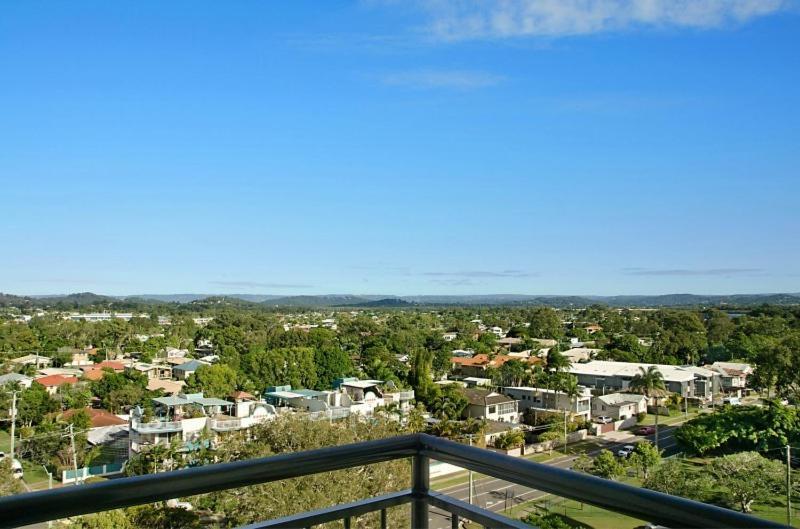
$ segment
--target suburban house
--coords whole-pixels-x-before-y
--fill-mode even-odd
[[[575,363],[570,366],[569,372],[577,377],[579,384],[596,389],[603,393],[611,391],[625,391],[629,388],[631,380],[640,373],[642,368],[646,369],[652,365],[656,367],[663,377],[665,385],[668,391],[687,398],[699,398],[705,400],[709,399],[711,394],[709,383],[704,379],[704,375],[698,373],[694,370],[683,367],[670,365],[607,361],[594,360],[586,363]],[[695,379],[700,379],[701,383],[696,386]],[[698,387],[701,388],[701,395],[696,393]],[[706,393],[705,387],[709,388]]]
[[[144,374],[149,379],[170,379],[172,376],[172,367],[168,365],[152,363],[137,362],[126,368],[126,369]]]
[[[458,334],[457,332],[446,332],[444,333],[443,333],[442,337],[444,340],[449,342],[454,340],[457,338]]]
[[[28,376],[16,373],[7,373],[9,374],[0,375],[0,386],[17,384],[23,388],[30,388],[32,383],[34,379]]]
[[[720,386],[721,392],[731,396],[741,397],[743,392],[747,387],[747,379],[753,372],[753,367],[749,364],[744,363],[722,362],[715,362],[711,365],[705,367],[717,373],[720,377]]]
[[[456,357],[451,357],[452,370],[454,374],[466,377],[472,377],[485,378],[486,371],[490,368],[499,368],[508,361],[513,360],[524,361],[528,363],[539,363],[540,359],[533,357],[528,359],[515,357],[503,354],[499,354],[492,358],[485,354],[478,354],[470,358]]]
[[[147,391],[156,391],[161,390],[167,395],[174,395],[182,392],[186,384],[184,381],[176,381],[164,379],[149,379],[147,383]]]
[[[356,378],[345,378],[334,381],[334,390],[322,391],[303,389],[292,389],[290,385],[270,387],[264,395],[266,402],[278,407],[289,407],[299,411],[305,411],[329,418],[341,418],[352,414],[371,415],[377,407],[396,405],[399,410],[406,411],[411,407],[411,402],[414,398],[413,390],[398,391],[392,384],[377,380],[360,380]]]
[[[580,387],[578,396],[571,397],[562,391],[551,389],[521,386],[515,387],[505,387],[501,389],[504,394],[518,401],[518,407],[521,412],[530,409],[543,412],[556,413],[562,413],[567,409],[574,417],[586,420],[590,419],[592,408],[592,397],[590,388]]]
[[[492,381],[490,378],[474,377],[465,377],[462,381],[466,386],[471,388],[478,387],[487,387],[492,385]]]
[[[196,371],[201,367],[210,364],[197,360],[191,360],[182,364],[172,367],[172,376],[177,380],[185,380]]]
[[[462,390],[468,400],[468,404],[463,413],[464,418],[475,418],[503,422],[517,423],[519,418],[518,407],[517,401],[505,395],[489,390],[473,388],[467,388]]]
[[[77,367],[94,364],[90,358],[90,354],[95,352],[95,349],[81,349],[69,347],[62,347],[57,350],[60,353],[65,353],[70,355],[70,360],[64,364],[74,367]]]
[[[615,420],[624,420],[632,417],[636,417],[639,413],[647,413],[647,399],[644,395],[629,393],[612,393],[593,398],[591,407],[593,416],[605,416],[610,417]]]
[[[195,446],[207,433],[216,436],[223,432],[245,429],[275,417],[277,412],[272,405],[257,401],[249,394],[238,391],[227,400],[204,397],[202,393],[174,395],[152,399],[156,409],[156,418],[147,421],[143,410],[138,407],[132,410],[130,417],[130,430],[129,449],[131,453],[139,452],[143,447],[159,444],[168,444],[177,438],[185,446]]]
[[[46,367],[51,364],[51,359],[47,357],[35,354],[31,354],[9,360],[10,363],[18,365],[34,365],[38,369]]]
[[[73,385],[77,383],[79,379],[74,376],[54,375],[50,375],[35,379],[34,382],[43,386],[46,388],[48,394],[55,395],[59,387],[65,384]]]
[[[567,358],[573,363],[585,362],[591,360],[594,356],[594,355],[600,351],[600,349],[581,347],[575,347],[562,352],[561,354]]]
[[[497,344],[502,347],[508,348],[509,349],[513,346],[522,344],[523,342],[522,338],[514,337],[505,337],[497,340]]]

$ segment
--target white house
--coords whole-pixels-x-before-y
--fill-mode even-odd
[[[592,416],[605,416],[610,417],[615,420],[624,420],[636,416],[640,413],[647,413],[647,399],[644,395],[629,393],[613,393],[595,397],[592,401]]]
[[[590,418],[592,397],[590,388],[580,387],[578,396],[571,397],[562,391],[551,389],[521,386],[515,387],[504,387],[501,392],[518,401],[519,410],[533,409],[545,412],[553,412],[562,413],[566,409],[574,416],[587,420]]]
[[[475,418],[505,422],[517,423],[519,418],[518,405],[517,401],[505,395],[489,390],[472,388],[462,389],[469,403],[463,414],[465,418]]]

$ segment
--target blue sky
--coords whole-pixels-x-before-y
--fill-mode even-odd
[[[772,0],[445,1],[279,2],[145,1],[130,2],[18,0],[0,5],[0,291],[31,294],[84,291],[114,294],[191,292],[296,294],[340,292],[398,294],[453,293],[606,294],[800,292],[799,196],[800,188],[800,17],[797,3]]]

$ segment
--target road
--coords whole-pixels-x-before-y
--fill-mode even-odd
[[[474,504],[497,513],[507,508],[545,496],[547,493],[526,487],[500,479],[489,477],[474,480]],[[674,436],[676,428],[680,425],[659,427],[659,446],[663,451],[665,458],[678,453],[677,443]],[[446,529],[450,527],[450,513],[431,507],[429,524],[432,529]],[[465,483],[437,490],[460,500],[469,501],[469,484]],[[558,457],[543,463],[560,468],[569,469],[577,458],[577,454]],[[590,456],[595,456],[604,448],[614,453],[626,444],[632,444],[636,440],[632,439],[620,442],[610,442],[601,448],[585,452]],[[637,437],[636,439],[647,439],[654,443],[654,435]]]

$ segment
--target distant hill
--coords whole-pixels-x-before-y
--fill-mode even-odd
[[[273,295],[251,294],[227,294],[223,295],[203,294],[143,294],[139,295],[126,297],[126,299],[133,298],[143,300],[149,300],[167,302],[188,303],[213,297],[219,297],[234,298],[252,302],[259,303],[271,299],[276,299],[284,296]]]
[[[265,305],[273,306],[300,307],[327,307],[356,305],[363,306],[363,304],[385,298],[385,296],[364,296],[346,295],[304,295],[281,297],[267,300],[262,303]]]
[[[549,306],[557,308],[575,308],[599,305],[622,308],[627,307],[746,307],[766,304],[775,305],[800,305],[800,293],[780,293],[713,295],[683,294],[649,295],[594,296],[523,295],[513,294],[481,295],[432,295],[402,296],[361,294],[357,295],[345,294],[283,296],[260,294],[151,294],[132,296],[108,296],[85,292],[64,295],[22,296],[0,293],[0,307],[54,307],[66,310],[95,306],[102,308],[130,309],[156,303],[174,303],[204,305],[221,305],[256,307],[365,307],[466,306]]]
[[[89,292],[82,293],[77,293],[64,295],[42,296],[38,296],[34,297],[35,301],[37,305],[50,305],[75,308],[94,305],[112,304],[120,300],[114,297],[101,295]]]
[[[396,297],[394,298],[388,298],[354,304],[342,305],[346,307],[375,308],[399,308],[416,306],[418,304]]]

